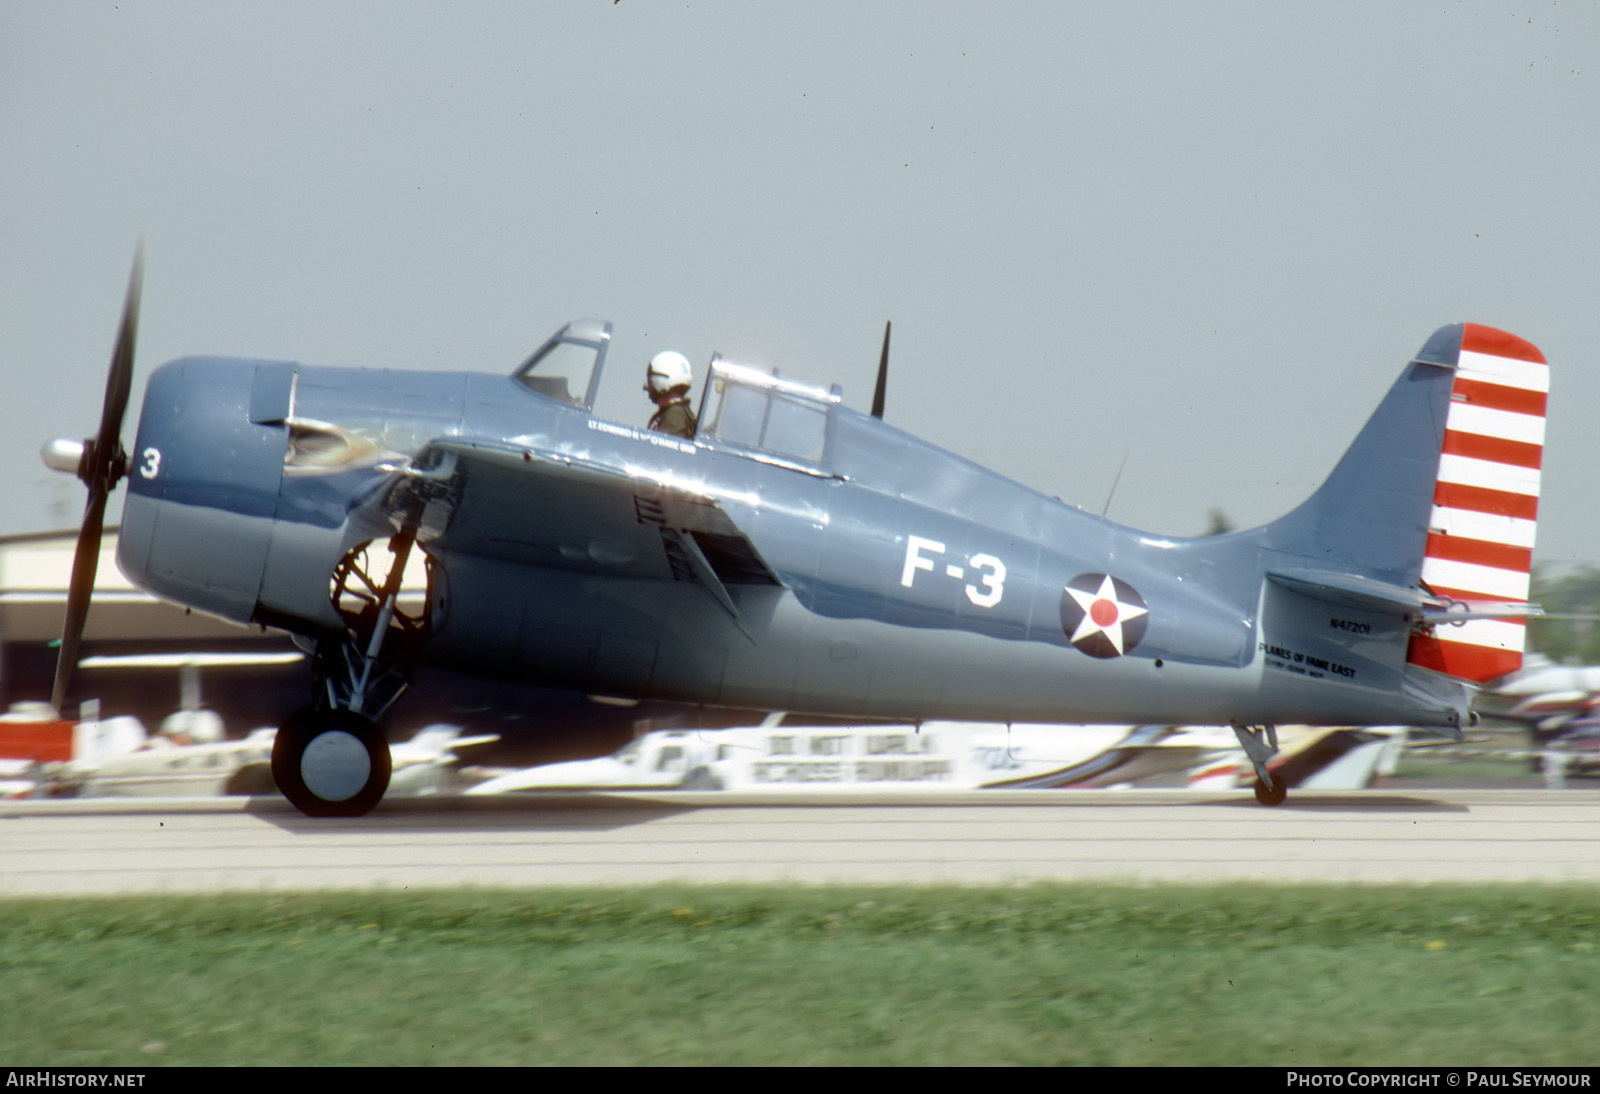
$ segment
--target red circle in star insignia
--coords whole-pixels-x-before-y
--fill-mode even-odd
[[[1104,573],[1085,573],[1073,578],[1064,588],[1060,606],[1061,622],[1066,637],[1075,648],[1090,656],[1103,659],[1118,657],[1132,650],[1144,637],[1149,621],[1149,609],[1140,594],[1128,583]]]

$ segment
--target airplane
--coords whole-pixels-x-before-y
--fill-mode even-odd
[[[471,796],[541,790],[715,790],[811,793],[971,789],[1018,785],[1065,785],[1127,762],[1120,754],[1150,751],[1179,735],[1176,726],[1033,725],[934,721],[920,723],[815,724],[778,711],[758,724],[716,729],[665,729],[646,732],[612,755],[501,772],[465,790]],[[1177,769],[1214,748],[1168,747],[1161,768]],[[1091,771],[1085,770],[1094,759],[1106,761]]]
[[[1473,323],[1444,326],[1424,343],[1321,487],[1288,514],[1259,528],[1191,539],[1140,532],[1039,493],[886,423],[887,326],[871,412],[845,406],[841,393],[717,356],[710,361],[693,438],[671,436],[593,414],[613,325],[594,318],[567,323],[510,373],[358,370],[268,360],[186,356],[150,374],[132,451],[119,440],[130,389],[142,277],[135,258],[96,437],[45,444],[45,463],[88,484],[52,698],[60,710],[82,633],[109,492],[127,478],[117,564],[135,585],[200,612],[288,632],[311,660],[309,703],[278,729],[271,770],[285,797],[308,815],[359,816],[381,799],[392,765],[381,723],[420,662],[607,695],[870,719],[1230,725],[1250,760],[1262,804],[1281,804],[1287,787],[1269,771],[1279,724],[1410,725],[1460,733],[1476,686],[1521,664],[1543,441],[1549,369],[1540,350],[1515,335]]]
[[[818,794],[991,789],[1141,787],[1224,789],[1236,785],[1241,755],[1231,731],[1221,727],[1013,724],[930,721],[919,724],[815,725],[775,714],[758,725],[709,730],[666,729],[646,732],[612,755],[494,773],[463,791],[474,796],[554,790],[670,790]],[[1351,789],[1367,786],[1380,763],[1405,743],[1403,729],[1380,734],[1344,729],[1307,729],[1275,759],[1271,771],[1293,785],[1315,789]]]

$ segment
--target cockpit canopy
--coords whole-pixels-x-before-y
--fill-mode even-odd
[[[698,436],[808,465],[823,462],[829,414],[842,399],[838,388],[828,391],[784,379],[759,368],[714,358],[702,397]]]
[[[557,401],[591,410],[594,404],[604,360],[612,335],[612,322],[596,319],[584,319],[568,323],[537,350],[514,374],[517,380],[532,391]]]
[[[713,356],[702,392],[696,439],[732,449],[756,458],[816,473],[823,466],[830,414],[843,399],[838,384],[828,390],[778,377],[777,372]],[[526,388],[550,399],[592,411],[613,329],[609,320],[585,319],[569,323],[549,339],[516,370],[513,377]]]

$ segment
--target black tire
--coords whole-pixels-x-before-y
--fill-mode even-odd
[[[1258,778],[1253,787],[1256,799],[1261,804],[1267,806],[1279,806],[1286,800],[1288,787],[1281,775],[1274,778],[1272,787],[1270,789]]]
[[[381,801],[390,781],[392,763],[387,739],[371,720],[348,710],[325,711],[307,707],[289,718],[276,734],[271,761],[273,781],[288,801],[306,815],[316,817],[351,817],[365,815]]]

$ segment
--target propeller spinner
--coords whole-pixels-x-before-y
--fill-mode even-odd
[[[47,443],[41,453],[47,467],[75,473],[88,486],[88,497],[75,551],[52,695],[52,706],[61,711],[85,624],[98,565],[108,495],[126,473],[127,458],[119,435],[131,388],[142,279],[142,248],[136,251],[120,325],[111,360],[98,435],[80,442],[58,438]]]

